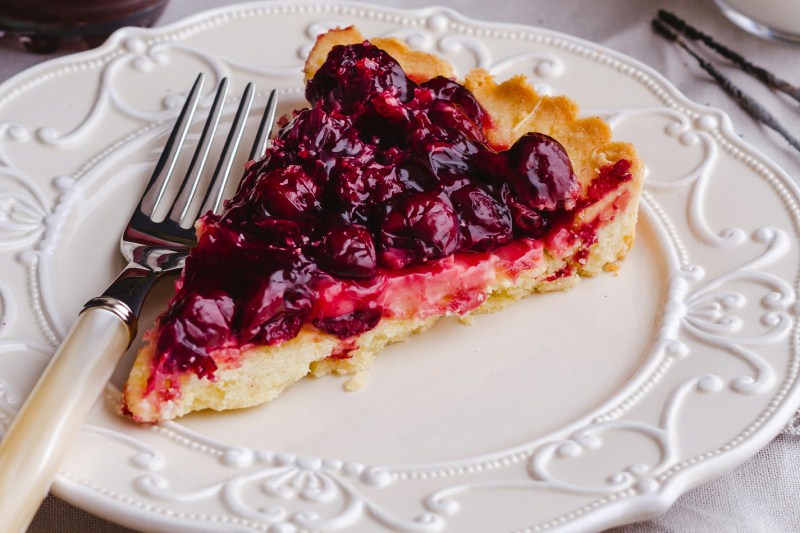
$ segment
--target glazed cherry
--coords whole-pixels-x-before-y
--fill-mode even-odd
[[[320,265],[328,272],[342,278],[357,279],[367,279],[373,277],[377,271],[376,252],[372,236],[364,226],[338,226],[330,229],[323,238],[317,255]]]
[[[362,224],[369,224],[371,220],[374,206],[384,204],[392,198],[404,192],[407,188],[406,184],[400,178],[395,168],[375,162],[364,164],[354,158],[342,158],[337,162],[332,171],[328,187],[330,204],[329,209],[338,211],[341,215],[344,222]]]
[[[509,242],[513,236],[512,227],[512,220],[509,211],[490,195],[477,185],[470,184],[453,192],[450,197],[455,209],[461,220],[459,228],[460,237],[459,248],[464,251],[472,251],[479,252],[493,250]]]
[[[436,190],[441,191],[452,198],[453,193],[472,184],[474,180],[469,174],[459,174],[453,173],[453,174],[445,176],[439,179]]]
[[[401,100],[406,101],[408,95],[413,89],[413,83],[407,77],[400,66],[389,54],[367,42],[358,45],[336,46],[331,50],[326,60],[306,86],[306,98],[312,105],[329,111],[338,110],[345,114],[353,113],[374,96],[384,91],[390,91]]]
[[[565,206],[577,196],[577,181],[569,158],[563,146],[553,138],[541,133],[527,133],[516,142],[505,154],[506,160],[507,181],[518,199],[533,210],[553,211]]]
[[[291,339],[296,337],[303,325],[307,320],[309,314],[307,310],[301,310],[299,311],[281,311],[275,314],[265,321],[247,341],[264,345],[274,345]]]
[[[470,138],[487,143],[483,129],[483,124],[485,113],[473,95],[462,85],[452,80],[439,76],[420,84],[420,88],[431,90],[433,94],[433,98],[428,106],[427,113],[433,123],[456,130]]]
[[[540,237],[545,233],[549,226],[549,220],[543,212],[531,208],[518,200],[514,195],[510,193],[508,187],[504,186],[501,189],[501,196],[504,200],[513,221],[513,227],[517,235],[534,238]]]
[[[507,207],[512,217],[514,230],[517,235],[538,238],[548,229],[551,218],[559,211],[573,209],[579,191],[575,174],[565,148],[553,138],[541,133],[528,133],[520,138],[506,152],[480,151],[470,161],[498,192],[498,196]]]
[[[302,110],[281,130],[280,139],[284,151],[293,151],[295,156],[304,159],[308,157],[332,153],[352,156],[360,152],[365,147],[358,139],[357,132],[350,131],[350,122],[347,118],[340,115],[334,116],[318,108]]]
[[[316,268],[301,257],[286,259],[285,268],[278,268],[263,278],[256,281],[257,285],[249,291],[250,297],[243,309],[240,321],[240,337],[243,342],[258,342],[266,344],[274,344],[294,337],[306,319],[314,303],[313,281],[318,274]]]
[[[429,261],[452,254],[458,246],[458,220],[452,205],[446,195],[422,192],[409,195],[389,204],[385,217],[380,227],[379,236],[381,251],[379,255],[381,264],[389,268],[398,269],[411,264]]]
[[[323,331],[344,339],[358,335],[374,328],[380,320],[382,316],[382,309],[378,308],[371,309],[359,309],[343,315],[317,318],[312,322],[315,326]]]
[[[250,203],[259,206],[264,214],[285,219],[296,219],[320,208],[319,199],[321,195],[321,190],[310,176],[298,165],[290,165],[286,167],[273,170],[265,175],[259,180],[250,196]]]
[[[420,87],[433,91],[435,98],[442,102],[447,102],[455,106],[472,121],[480,126],[485,115],[484,111],[471,92],[462,85],[451,79],[442,76],[438,76],[420,84]],[[478,136],[483,137],[482,130]]]
[[[200,377],[212,375],[217,366],[208,354],[213,349],[223,347],[233,342],[231,330],[236,312],[235,301],[226,293],[216,290],[204,295],[197,293],[189,294],[173,303],[169,311],[161,319],[162,326],[157,348],[158,352],[170,354],[164,362],[168,365],[164,370],[184,372],[192,368]]]
[[[268,216],[258,216],[260,213],[247,213],[244,209],[235,214],[250,214],[250,219],[259,238],[266,243],[285,250],[294,250],[310,244],[313,227],[308,221],[279,219]],[[243,220],[239,223],[243,226],[248,222]],[[232,212],[227,216],[233,216]]]

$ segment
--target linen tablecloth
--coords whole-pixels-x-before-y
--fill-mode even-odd
[[[731,117],[736,130],[743,138],[786,170],[793,179],[800,180],[800,155],[778,136],[755,122],[736,106],[684,53],[654,35],[649,22],[661,7],[675,12],[724,43],[730,43],[754,62],[763,65],[800,84],[800,46],[767,42],[751,36],[732,25],[720,14],[712,0],[503,0],[370,0],[374,3],[403,8],[416,8],[435,3],[453,8],[472,18],[538,26],[574,35],[606,46],[638,59],[663,74],[692,100],[725,110]],[[786,431],[753,458],[734,470],[683,495],[668,512],[654,519],[616,529],[620,533],[669,532],[787,532],[800,530],[800,437]],[[29,528],[30,533],[122,533],[132,531],[88,514],[50,495]],[[800,136],[798,107],[776,97],[743,75],[731,70],[730,75],[760,99],[796,135]],[[4,80],[49,57],[30,55],[3,44],[0,48],[0,80]],[[231,0],[172,0],[158,24],[162,25],[206,9],[237,3]]]

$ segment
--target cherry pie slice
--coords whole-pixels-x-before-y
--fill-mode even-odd
[[[307,108],[293,113],[260,161],[249,162],[238,190],[220,215],[208,214],[197,223],[198,244],[188,258],[168,310],[160,316],[137,357],[123,394],[123,410],[138,421],[149,422],[174,418],[195,410],[243,408],[269,401],[306,375],[361,374],[383,347],[429,327],[441,317],[496,311],[531,293],[567,289],[583,277],[614,269],[633,243],[644,167],[631,145],[612,141],[609,127],[599,118],[578,118],[578,108],[569,98],[539,96],[521,75],[497,84],[485,70],[474,69],[458,84],[450,66],[440,58],[411,49],[396,39],[365,40],[353,27],[320,35],[305,65]]]

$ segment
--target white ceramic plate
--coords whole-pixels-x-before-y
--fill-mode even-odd
[[[357,24],[366,35],[394,35],[451,59],[461,73],[474,66],[487,67],[500,78],[523,72],[544,92],[569,94],[589,113],[608,118],[617,138],[634,141],[647,164],[648,174],[637,243],[619,272],[586,281],[570,292],[532,297],[502,313],[478,317],[471,327],[448,321],[381,356],[364,391],[346,394],[338,377],[304,381],[267,406],[224,414],[197,414],[156,427],[139,427],[116,415],[118,392],[110,387],[66,462],[54,490],[70,502],[133,528],[156,531],[524,531],[596,529],[648,517],[666,509],[682,492],[749,458],[776,434],[798,404],[798,335],[795,298],[798,273],[798,189],[783,173],[740,142],[723,113],[689,102],[651,69],[599,46],[545,30],[472,21],[443,8],[405,12],[357,4],[252,4],[205,13],[163,29],[121,31],[99,50],[50,62],[17,76],[0,87],[0,423],[5,428],[84,301],[101,291],[122,265],[115,245],[186,91],[198,71],[231,77],[237,90],[251,79],[259,86],[258,108],[270,87],[283,90],[283,112],[302,105],[300,65],[316,33],[337,25]],[[145,324],[161,309],[170,293],[168,283],[152,297]]]

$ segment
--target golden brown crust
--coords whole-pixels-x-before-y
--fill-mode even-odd
[[[179,377],[180,382],[171,384],[177,395],[165,401],[164,388],[160,387],[154,393],[148,394],[148,384],[152,371],[152,361],[155,342],[151,342],[140,350],[123,392],[125,406],[135,420],[142,422],[152,422],[179,417],[190,412],[205,409],[225,410],[257,405],[273,399],[287,387],[305,376],[308,372],[311,362],[327,357],[338,344],[338,339],[309,326],[303,329],[298,336],[275,347],[254,348],[243,353],[241,359],[234,364],[221,362],[213,380],[206,378],[201,379],[191,372]]]
[[[372,38],[370,42],[388,53],[398,61],[405,72],[413,81],[422,82],[440,76],[451,78],[456,77],[452,66],[444,59],[435,55],[410,49],[403,41],[393,37],[387,38]]]
[[[584,244],[577,242],[558,256],[546,253],[541,263],[523,272],[512,282],[503,277],[487,288],[488,298],[474,313],[494,312],[529,294],[567,289],[579,281],[579,276],[593,276],[603,271],[614,270],[633,243],[644,170],[643,164],[630,144],[612,141],[611,129],[598,117],[579,118],[579,106],[564,96],[539,96],[523,76],[516,76],[498,85],[485,70],[475,69],[467,75],[464,83],[493,118],[486,135],[495,147],[507,147],[528,131],[538,131],[556,138],[567,150],[584,194],[602,168],[621,159],[631,162],[632,179],[606,198],[579,213],[574,220],[574,229],[592,221],[613,204],[624,204],[609,223],[600,228],[587,256],[578,257],[576,253]],[[151,343],[140,351],[124,391],[124,404],[136,420],[150,422],[177,417],[194,410],[209,408],[219,410],[247,407],[269,401],[291,384],[307,375],[354,374],[362,378],[375,356],[388,343],[400,341],[431,326],[440,316],[423,319],[384,319],[373,329],[356,338],[349,359],[329,358],[339,345],[339,340],[308,325],[293,339],[277,346],[253,348],[242,353],[235,364],[221,362],[213,381],[187,373],[180,378],[180,393],[173,401],[161,402],[158,394],[147,395],[147,383],[152,367],[151,358],[157,330]],[[389,52],[413,79],[420,81],[439,75],[453,77],[452,67],[440,57],[412,50],[400,40],[378,38],[370,41]],[[320,36],[310,54],[304,71],[307,79],[321,66],[332,46],[362,42],[365,38],[353,27],[330,31]]]

